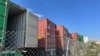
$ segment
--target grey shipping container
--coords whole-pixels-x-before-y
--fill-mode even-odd
[[[7,47],[12,48],[10,47],[14,48],[18,48],[29,47],[37,47],[38,39],[37,41],[38,29],[38,17],[31,13],[27,10],[26,9],[19,6],[11,2],[9,2],[9,6],[8,6],[9,8],[8,12],[7,25],[7,29],[6,38],[5,47]]]

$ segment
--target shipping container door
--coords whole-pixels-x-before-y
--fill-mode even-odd
[[[8,10],[7,5],[8,1],[7,3],[8,0],[0,0],[0,46],[4,47],[2,46],[4,46],[4,41],[5,43],[4,38],[5,40],[4,36],[5,37],[6,26],[7,22],[7,16]]]
[[[26,44],[25,42],[26,47],[37,47],[38,41],[37,34],[38,36],[38,17],[28,12],[27,16],[28,14],[27,18],[26,22],[27,20],[26,31],[26,42],[25,40]]]

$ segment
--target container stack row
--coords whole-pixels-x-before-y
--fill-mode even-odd
[[[69,39],[71,39],[72,38],[71,33],[69,33],[68,29],[66,27],[62,26],[58,26],[47,18],[43,18],[38,21],[39,23],[38,22],[39,26],[38,37],[38,47],[43,48],[45,48],[46,49],[49,54],[50,52],[50,55],[63,56],[63,55],[66,56],[66,52],[65,54],[66,51],[68,38]]]
[[[74,42],[80,41],[78,42],[84,42],[84,38],[83,35],[81,35],[77,33],[72,33],[71,36],[72,34],[72,38]]]
[[[0,0],[0,7],[3,7],[0,10],[0,47],[2,48],[6,48],[21,49],[25,50],[29,55],[31,54],[32,56],[37,55],[41,55],[41,50],[42,50],[44,55],[42,56],[66,56],[66,48],[69,46],[67,46],[69,38],[70,39],[72,39],[72,41],[76,42],[78,41],[83,42],[84,40],[83,41],[83,36],[77,33],[70,33],[66,27],[62,26],[58,26],[53,22],[47,18],[43,18],[39,20],[37,16],[33,14],[26,9],[16,4],[11,2],[8,0],[2,1],[4,0]],[[39,53],[37,54],[33,54],[34,52]],[[71,46],[71,43],[68,45]],[[24,56],[26,55],[27,56],[25,53]],[[16,55],[16,52],[15,53]]]

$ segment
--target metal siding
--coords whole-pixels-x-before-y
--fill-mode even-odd
[[[19,18],[16,29],[21,32],[19,33],[17,39],[16,38],[17,41],[15,42],[19,43],[15,46],[18,46],[20,49],[20,47],[24,47],[24,41],[25,33],[25,29],[26,17],[26,12],[23,13],[23,14],[19,16]]]
[[[37,47],[38,41],[37,34],[38,36],[38,17],[34,15],[29,12],[27,12],[28,16],[27,14],[28,18],[27,19],[26,30],[26,34],[25,47]]]
[[[38,40],[38,47],[45,48],[46,44],[46,37],[45,39],[46,35],[46,31],[45,30],[46,26],[45,21],[41,20],[43,21],[39,20],[38,22],[39,26],[38,24],[39,29],[38,34],[39,35]]]

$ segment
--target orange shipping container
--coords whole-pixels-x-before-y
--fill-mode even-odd
[[[57,48],[60,49],[64,49],[66,47],[68,34],[68,30],[63,26],[57,26]]]
[[[78,40],[78,33],[72,33],[71,36],[72,34],[72,38],[74,42],[77,42]]]
[[[38,47],[47,48],[56,48],[56,35],[55,37],[56,33],[56,25],[54,23],[47,19],[42,19],[40,20],[39,21],[39,29],[38,36],[39,34],[38,41]]]

